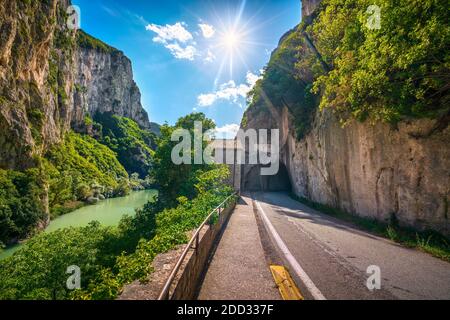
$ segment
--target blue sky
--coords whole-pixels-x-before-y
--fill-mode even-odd
[[[152,121],[160,123],[168,122],[172,124],[180,117],[194,111],[200,111],[216,121],[219,131],[228,133],[236,129],[246,108],[245,95],[260,75],[260,71],[268,62],[271,52],[276,46],[281,36],[300,22],[301,10],[301,0],[274,0],[270,1],[244,0],[213,1],[173,0],[72,0],[73,4],[78,5],[81,11],[81,27],[90,34],[123,51],[132,60],[135,79],[142,93],[142,102]]]

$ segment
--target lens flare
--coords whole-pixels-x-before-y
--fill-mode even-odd
[[[241,37],[237,33],[232,31],[233,32],[227,32],[224,36],[223,42],[225,47],[226,47],[230,50],[240,49],[239,48],[239,46],[241,41]]]

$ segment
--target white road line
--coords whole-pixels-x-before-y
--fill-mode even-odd
[[[278,246],[288,261],[295,272],[309,291],[315,300],[327,300],[318,288],[317,288],[311,279],[304,270],[299,263],[294,257],[270,221],[267,216],[265,212],[259,202],[255,198],[255,202],[260,212],[264,222],[268,230],[272,235]]]

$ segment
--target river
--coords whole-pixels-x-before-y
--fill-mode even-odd
[[[106,226],[116,226],[124,215],[128,215],[133,216],[135,213],[135,209],[143,207],[147,202],[153,199],[156,194],[156,190],[146,190],[142,191],[133,192],[129,195],[124,197],[109,199],[102,201],[95,205],[86,206],[72,212],[59,217],[51,221],[49,225],[44,232],[49,232],[68,227],[79,227],[86,226],[92,221],[97,221]],[[19,245],[12,246],[0,252],[0,260],[9,257],[21,247],[27,244],[17,244]]]

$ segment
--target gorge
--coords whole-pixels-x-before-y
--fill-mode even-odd
[[[68,18],[67,9],[71,3],[67,0],[46,1],[3,1],[0,5],[0,131],[0,182],[3,192],[0,219],[2,226],[0,242],[15,242],[32,234],[35,228],[42,229],[49,223],[49,219],[78,208],[84,202],[95,202],[106,197],[126,195],[131,187],[139,189],[150,186],[142,180],[147,176],[155,143],[155,134],[149,130],[158,130],[157,126],[150,123],[147,113],[142,106],[140,91],[133,79],[131,62],[122,52],[79,30],[71,30],[67,23]],[[133,173],[134,187],[127,182]]]
[[[443,2],[377,0],[383,9],[379,28],[368,27],[367,7],[373,5],[371,0],[303,0],[301,24],[298,15],[283,15],[294,6],[289,2],[273,1],[262,7],[257,1],[229,1],[237,6],[235,22],[219,27],[226,14],[214,21],[198,21],[212,12],[201,4],[177,3],[183,11],[174,10],[172,2],[140,2],[135,8],[124,0],[121,7],[107,8],[97,1],[76,0],[90,18],[102,15],[109,27],[93,18],[86,28],[94,34],[115,34],[115,23],[123,32],[119,38],[111,39],[123,52],[68,24],[70,0],[0,1],[0,300],[116,300],[127,286],[143,285],[144,298],[150,297],[144,286],[156,269],[166,275],[183,265],[175,254],[197,255],[202,228],[224,227],[204,253],[205,260],[222,259],[210,276],[212,297],[237,297],[244,291],[254,298],[258,290],[276,291],[280,282],[271,270],[273,262],[286,263],[286,275],[295,268],[299,283],[317,282],[319,286],[349,293],[330,297],[377,297],[365,284],[367,264],[383,267],[383,280],[405,294],[412,283],[417,297],[448,297],[449,223],[450,161],[450,76],[448,11]],[[209,143],[201,138],[239,128],[244,129],[279,129],[279,149],[270,149],[269,163],[239,165],[195,160]],[[134,79],[132,63],[124,52],[135,59],[138,80],[146,72],[146,83],[140,82],[143,94],[156,85],[158,115],[168,121],[161,126],[151,122],[141,100],[141,91]],[[240,147],[237,139],[214,139],[211,152],[222,148],[234,156]],[[67,286],[67,266],[77,266],[83,275],[78,289]],[[275,51],[258,47],[256,40],[275,37],[270,49],[274,48],[280,35],[294,25],[279,41]],[[272,176],[261,176],[261,169],[280,159],[279,172]],[[269,150],[263,135],[248,143]],[[199,277],[186,273],[188,279],[202,279],[206,267],[203,262],[197,269]],[[249,67],[237,59],[243,53],[251,62]],[[157,264],[152,264],[166,254],[172,260]],[[272,14],[281,8],[289,8],[276,18]],[[438,295],[422,294],[422,287]],[[416,261],[415,269],[403,267]],[[289,263],[275,252],[281,251]],[[164,279],[154,281],[162,286]]]

